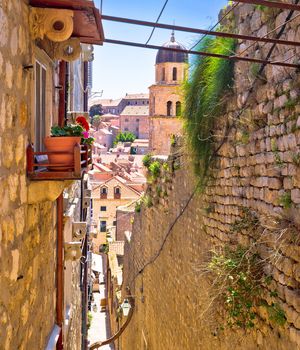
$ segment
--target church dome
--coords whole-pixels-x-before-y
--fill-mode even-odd
[[[173,48],[186,50],[186,48],[181,44],[175,41],[174,31],[171,35],[170,41],[166,42],[158,52],[156,58],[156,64],[168,62],[172,62],[183,63],[188,61],[188,54],[183,52],[179,52],[167,50],[164,50],[163,47]]]

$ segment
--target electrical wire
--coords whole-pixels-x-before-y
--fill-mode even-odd
[[[129,287],[141,273],[142,274],[147,267],[155,262],[160,255],[174,227],[180,218],[188,207],[189,203],[190,203],[197,192],[199,186],[201,181],[199,181],[179,214],[175,219],[169,228],[162,242],[160,247],[156,253],[134,274],[132,279],[128,283]],[[249,92],[245,101],[242,107],[238,112],[236,119],[237,120],[247,108],[247,104],[250,94],[253,92],[255,83],[256,83],[257,77],[256,77],[251,86]],[[222,141],[215,151],[214,150],[213,156],[215,156],[225,142],[228,136],[230,131],[235,124],[235,123],[230,127],[228,126]],[[276,36],[276,38],[280,38],[283,33],[287,23],[284,24],[284,25]],[[267,55],[268,59],[277,45],[273,44]],[[286,17],[286,23],[290,19],[294,12],[292,9]],[[262,64],[260,68],[258,76],[262,74],[262,72],[266,66],[266,64]],[[296,5],[300,0],[296,0]]]
[[[239,2],[238,2],[234,4],[221,18],[214,26],[209,29],[210,31],[216,28],[223,20],[224,19],[239,5]],[[204,38],[209,34],[206,34],[202,36],[190,49],[191,50],[193,50],[198,44],[204,40]]]
[[[300,14],[297,14],[296,16],[286,21],[282,24],[278,26],[264,35],[262,38],[264,38],[266,37],[277,30],[278,29],[289,23],[293,20],[300,16]],[[243,54],[250,48],[254,46],[254,45],[258,43],[258,41],[255,41],[248,46],[241,52],[236,56],[239,57]],[[268,43],[265,43],[261,45],[261,48],[267,44]]]
[[[158,23],[159,20],[168,2],[168,0],[166,0],[161,10],[157,19],[155,23]],[[153,28],[148,39],[145,44],[146,45],[148,44],[151,39],[156,28],[154,26]]]

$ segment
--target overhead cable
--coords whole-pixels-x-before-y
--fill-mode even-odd
[[[162,8],[156,21],[157,24],[159,20],[168,2],[168,0],[166,0]],[[148,39],[145,44],[149,44],[148,43],[151,39],[155,30],[156,27],[154,26]]]
[[[233,10],[240,4],[238,2],[232,6],[221,18],[214,26],[210,28],[210,32],[211,31],[217,27]],[[210,34],[206,33],[189,49],[192,50],[208,35]]]

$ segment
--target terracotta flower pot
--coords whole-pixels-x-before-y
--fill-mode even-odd
[[[52,152],[67,152],[62,154],[52,154],[48,155],[49,163],[58,164],[60,166],[48,168],[49,170],[62,171],[71,170],[74,165],[74,148],[77,143],[80,145],[81,137],[69,136],[64,137],[45,137],[44,142],[47,151]]]

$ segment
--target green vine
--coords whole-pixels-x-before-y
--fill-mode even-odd
[[[185,120],[185,130],[190,151],[192,155],[195,171],[200,177],[203,185],[207,176],[213,156],[215,139],[213,130],[216,119],[223,112],[224,104],[224,97],[233,85],[234,65],[232,61],[210,57],[202,57],[195,62],[190,80],[186,83],[185,90],[185,108],[183,116]],[[236,43],[233,39],[225,38],[204,38],[197,50],[228,55],[234,51]]]

